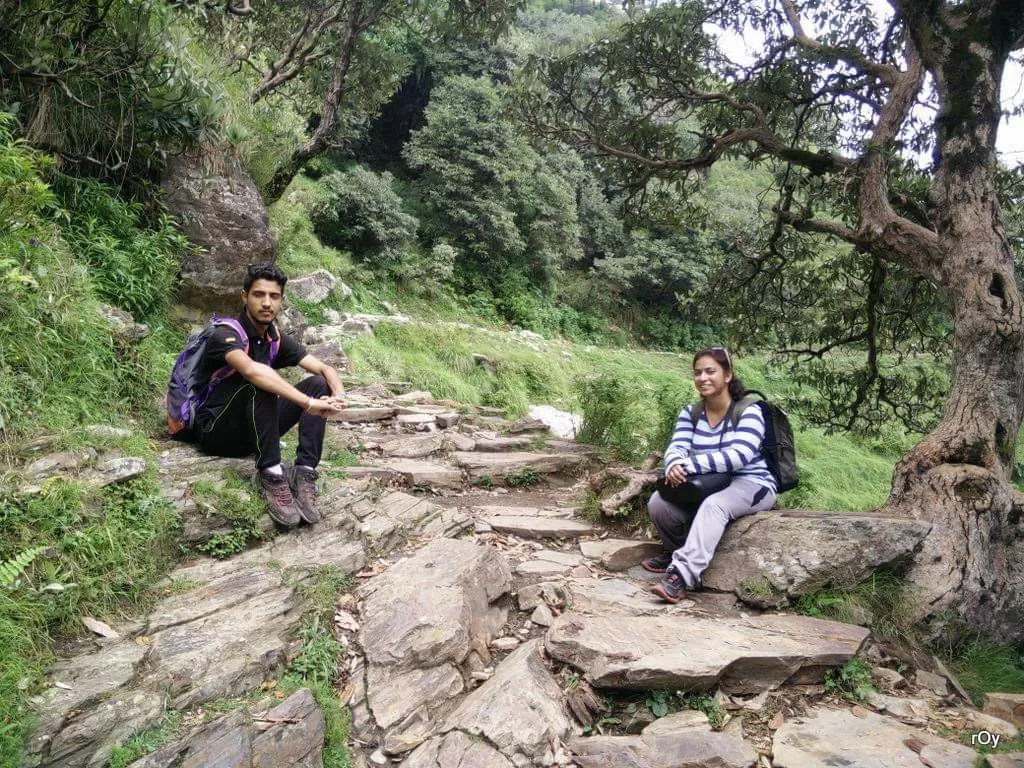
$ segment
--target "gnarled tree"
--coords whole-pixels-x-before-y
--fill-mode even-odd
[[[537,61],[523,88],[524,114],[539,133],[596,149],[640,184],[654,176],[686,181],[723,157],[740,156],[772,165],[778,184],[768,248],[757,255],[752,275],[774,273],[784,282],[788,243],[810,235],[853,246],[849,253],[862,267],[864,298],[861,329],[846,339],[875,363],[857,386],[851,405],[887,399],[877,348],[885,316],[878,302],[900,300],[884,289],[893,274],[904,274],[907,285],[932,286],[952,318],[950,384],[939,423],[898,463],[884,512],[929,520],[934,528],[906,574],[919,618],[952,612],[996,637],[1019,641],[1024,635],[1024,499],[1010,484],[1015,445],[1024,411],[1024,309],[997,195],[996,135],[1001,115],[999,91],[1008,57],[1024,46],[1024,3],[1019,0],[891,0],[892,14],[880,15],[867,0],[727,0],[713,4],[686,2],[637,16],[613,36],[571,56]],[[752,62],[731,61],[713,27],[764,40]],[[933,160],[928,170],[916,169],[914,160],[930,150]],[[823,262],[803,261],[804,277]],[[833,347],[821,343],[817,355]]]

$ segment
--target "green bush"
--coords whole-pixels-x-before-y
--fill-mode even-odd
[[[359,165],[346,172],[336,171],[319,180],[320,193],[308,211],[315,231],[322,241],[333,246],[351,251],[356,258],[372,267],[394,274],[400,272],[406,251],[415,238],[419,222],[402,209],[402,200],[392,188],[392,176],[389,172],[377,173]]]

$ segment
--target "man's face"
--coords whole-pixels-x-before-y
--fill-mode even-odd
[[[276,317],[280,309],[283,298],[283,292],[281,286],[275,281],[264,279],[257,279],[251,286],[248,291],[242,291],[242,297],[250,320],[257,326],[268,326]]]

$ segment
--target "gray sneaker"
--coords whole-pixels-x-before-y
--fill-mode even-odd
[[[303,520],[311,525],[321,522],[322,517],[316,510],[317,487],[318,473],[313,469],[298,466],[294,466],[289,473],[289,484],[296,503],[297,510]]]
[[[287,480],[284,475],[277,475],[264,471],[259,471],[259,481],[268,509],[268,513],[275,522],[286,527],[293,527],[299,524],[302,518],[296,508],[295,502]]]

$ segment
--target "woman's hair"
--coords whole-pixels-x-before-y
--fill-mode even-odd
[[[733,400],[740,400],[747,392],[746,388],[742,382],[735,374],[733,369],[731,356],[727,348],[723,346],[712,346],[703,348],[694,355],[693,364],[695,365],[698,359],[702,357],[711,357],[721,366],[726,373],[732,373],[733,377],[728,385],[728,389],[730,396]]]

